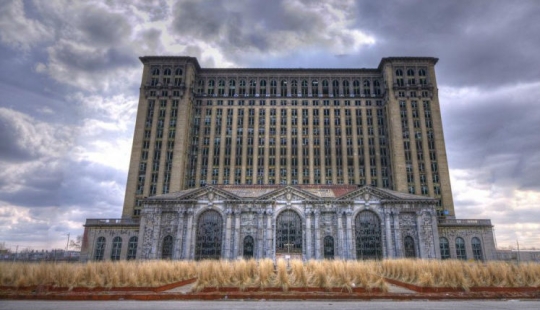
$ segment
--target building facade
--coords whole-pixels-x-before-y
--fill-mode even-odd
[[[409,257],[413,248],[415,258],[463,257],[490,259],[494,246],[491,223],[487,220],[469,220],[458,225],[455,218],[434,67],[438,59],[429,57],[384,57],[376,69],[217,69],[201,68],[194,57],[140,57],[144,67],[122,219],[108,223],[87,221],[85,234],[88,256],[100,258],[97,237],[99,231],[114,235],[118,229],[125,230],[119,238],[125,241],[115,247],[128,257],[127,238],[133,238],[128,231],[138,232],[136,258],[148,259],[164,257],[178,259],[199,259],[207,257],[199,253],[202,226],[221,227],[219,258],[232,258],[244,255],[244,247],[251,241],[256,248],[248,256],[277,258],[282,252],[279,225],[293,225],[301,238],[300,252],[287,252],[308,259],[325,257],[325,240],[334,245],[333,256],[348,259],[367,258],[359,249],[373,241],[361,237],[362,218],[366,217],[378,223],[377,258]],[[299,195],[294,205],[276,197],[264,196],[264,191],[275,193],[286,191]],[[313,188],[333,192],[329,197],[313,194]],[[113,252],[114,243],[101,243],[104,258],[109,246]],[[224,199],[208,204],[210,192]],[[361,198],[365,194],[377,201],[373,210],[369,201]],[[324,226],[321,218],[332,219],[330,227]],[[190,192],[206,193],[198,198],[189,197]],[[250,191],[260,192],[261,196],[241,195]],[[129,220],[132,226],[112,227]],[[259,233],[253,236],[244,231],[249,228]],[[172,238],[164,244],[164,234]],[[359,196],[346,198],[349,192]],[[285,218],[293,222],[283,224]]]

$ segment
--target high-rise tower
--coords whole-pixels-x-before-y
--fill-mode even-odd
[[[453,217],[454,212],[434,67],[438,59],[429,57],[384,57],[377,68],[365,69],[279,69],[237,68],[217,69],[201,68],[195,57],[150,56],[140,58],[144,66],[123,214],[124,218],[140,216],[143,198],[212,184],[344,184],[369,185],[438,199],[438,214]]]

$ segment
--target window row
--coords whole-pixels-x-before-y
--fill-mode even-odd
[[[452,254],[451,249],[448,239],[444,237],[440,237],[439,241],[441,256],[442,259],[447,259],[454,258],[462,260],[468,260],[465,240],[461,237],[455,238],[454,251]],[[472,259],[480,261],[483,261],[484,259],[482,247],[482,243],[478,237],[473,237],[471,240],[470,249],[471,249],[470,253],[472,253]]]
[[[377,79],[368,78],[361,80],[328,80],[324,79],[320,81],[315,79],[270,80],[262,79],[217,79],[209,78],[207,79],[200,79],[197,83],[195,93],[198,95],[237,97],[235,96],[274,96],[289,97],[293,96],[306,97],[325,97],[329,96],[334,97],[365,96],[379,96],[383,93],[382,88],[382,83]]]
[[[97,261],[105,260],[107,258],[113,261],[119,260],[123,258],[130,260],[135,259],[137,251],[138,237],[136,236],[129,238],[127,246],[127,250],[122,258],[123,239],[121,237],[117,236],[112,239],[112,243],[110,248],[110,252],[107,257],[105,256],[107,248],[107,241],[105,237],[102,236],[97,238],[95,245],[93,258]]]

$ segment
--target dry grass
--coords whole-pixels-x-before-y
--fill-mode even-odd
[[[196,263],[184,261],[153,261],[131,262],[124,261],[120,262],[94,262],[83,264],[61,263],[14,263],[0,262],[0,285],[20,287],[20,286],[51,285],[59,287],[125,287],[129,286],[138,287],[157,286],[180,281],[196,276],[195,269]]]
[[[22,263],[0,262],[0,286],[18,286],[51,285],[61,287],[154,287],[193,278],[198,278],[194,290],[200,290],[206,287],[238,287],[243,290],[250,287],[268,288],[273,287],[286,291],[293,287],[341,288],[350,292],[355,286],[368,289],[377,288],[388,291],[382,276],[422,286],[437,287],[458,287],[466,289],[470,287],[540,287],[540,263],[523,263],[519,265],[497,262],[482,263],[458,261],[414,260],[356,261],[309,261],[291,260],[288,265],[285,260],[278,260],[276,264],[271,260],[209,261],[149,261],[95,262],[83,264],[53,263]]]
[[[489,262],[485,263],[477,262],[471,262],[452,260],[443,261],[431,260],[387,260],[382,262],[382,267],[381,274],[386,277],[421,286],[432,287],[447,287],[462,288],[467,290],[471,287],[540,287],[540,264],[536,263],[522,263],[518,265],[504,262]]]

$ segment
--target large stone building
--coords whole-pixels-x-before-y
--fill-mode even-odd
[[[339,258],[348,259],[373,259],[403,257],[479,259],[494,259],[496,250],[490,220],[456,220],[454,211],[434,66],[438,59],[427,57],[384,57],[376,69],[202,69],[194,57],[140,57],[144,67],[122,219],[88,219],[85,227],[83,259],[188,259],[293,256],[305,259]]]

